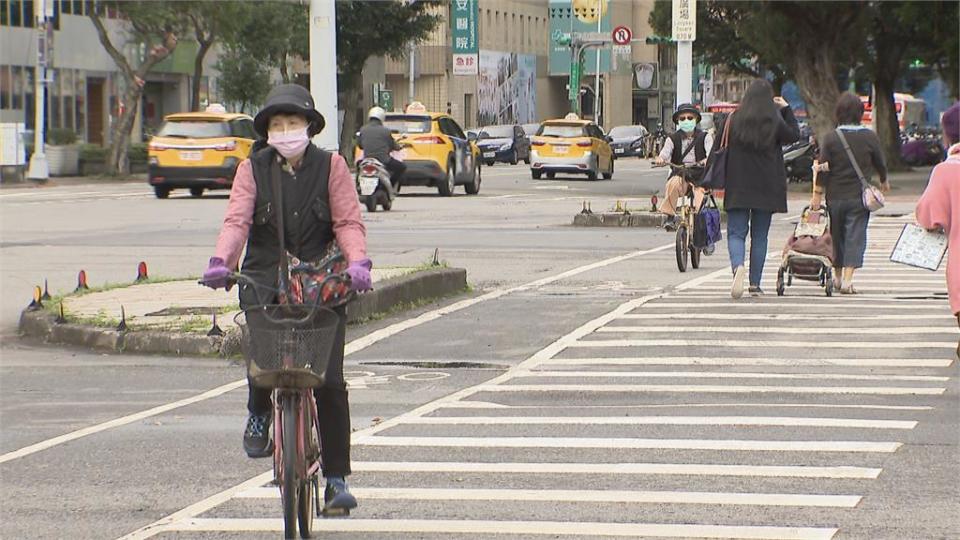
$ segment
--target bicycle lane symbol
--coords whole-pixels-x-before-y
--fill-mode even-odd
[[[372,386],[376,386],[389,384],[392,376],[396,381],[415,382],[424,382],[440,380],[450,377],[450,374],[445,372],[423,372],[417,371],[394,376],[388,375],[378,375],[374,372],[357,370],[359,371],[345,371],[344,376],[348,386],[351,390],[358,389],[367,389]]]

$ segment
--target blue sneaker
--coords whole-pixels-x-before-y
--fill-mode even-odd
[[[323,514],[325,517],[342,516],[348,516],[351,509],[357,508],[357,500],[349,491],[348,487],[343,477],[328,477],[324,495],[324,504]]]
[[[260,458],[272,456],[273,450],[273,445],[269,433],[272,417],[271,412],[261,415],[250,414],[247,423],[243,438],[243,448],[249,458]]]

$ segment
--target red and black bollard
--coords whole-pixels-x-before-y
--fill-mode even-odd
[[[206,335],[216,337],[222,337],[225,333],[219,326],[217,322],[217,313],[214,309],[213,314],[212,326]]]
[[[141,261],[138,265],[138,271],[137,275],[136,282],[141,282],[149,279],[147,270],[147,266],[145,262]]]
[[[48,283],[47,279],[44,279],[44,288],[43,293],[41,297],[42,300],[51,300],[52,298],[50,294],[49,293],[48,287]]]
[[[117,332],[123,332],[127,331],[127,326],[124,307],[121,304],[121,320],[116,329]]]
[[[89,290],[89,287],[87,283],[87,275],[85,270],[80,270],[78,274],[78,283],[76,288],[74,292],[77,293],[84,291]]]

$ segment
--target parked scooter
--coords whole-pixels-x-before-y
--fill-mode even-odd
[[[912,166],[919,166],[934,165],[944,160],[945,149],[941,143],[940,132],[935,128],[922,127],[913,124],[901,133],[901,156],[905,163]]]
[[[812,136],[801,139],[782,148],[785,168],[788,182],[794,182],[798,183],[812,181],[813,174],[812,169],[813,163],[816,158],[818,152],[818,148]]]
[[[370,157],[361,159],[357,167],[356,187],[360,202],[366,206],[368,212],[375,212],[379,204],[385,212],[391,210],[393,201],[396,197],[396,191],[391,181],[390,173],[378,159]]]

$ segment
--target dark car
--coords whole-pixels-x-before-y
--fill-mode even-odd
[[[645,127],[640,125],[615,126],[608,134],[611,141],[610,145],[616,158],[633,156],[643,157],[645,153],[645,147],[649,134]]]
[[[481,153],[481,158],[486,165],[490,166],[497,162],[516,164],[521,160],[528,164],[530,163],[530,143],[522,128],[517,125],[499,125],[485,127],[478,132],[477,144]]]

